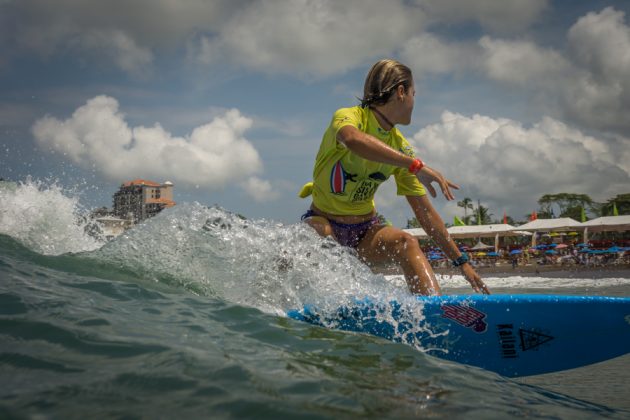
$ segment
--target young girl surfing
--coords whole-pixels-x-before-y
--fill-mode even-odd
[[[397,194],[405,196],[413,212],[423,228],[462,272],[475,291],[489,294],[489,290],[450,237],[441,218],[426,195],[425,185],[433,197],[437,195],[432,183],[436,182],[447,200],[455,199],[451,190],[459,188],[415,156],[413,149],[397,128],[396,124],[409,125],[413,111],[415,90],[411,70],[396,60],[381,60],[372,67],[365,80],[364,95],[360,106],[339,109],[334,114],[330,125],[324,134],[315,162],[312,182],[303,187],[300,196],[305,197],[312,194],[312,205],[301,218],[322,236],[331,236],[342,245],[355,248],[360,258],[370,266],[384,262],[395,262],[401,266],[410,292],[424,295],[441,295],[441,290],[433,270],[415,238],[398,228],[382,225],[376,216],[374,195],[378,187],[393,174],[397,187]]]

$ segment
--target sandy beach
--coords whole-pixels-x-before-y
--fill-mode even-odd
[[[482,266],[476,267],[477,272],[483,277],[500,277],[519,276],[532,277],[541,276],[553,278],[565,278],[569,277],[582,278],[605,278],[609,277],[622,278],[630,278],[630,264],[604,265],[599,266],[595,265],[574,265],[570,266],[554,265],[540,265],[534,264],[524,265],[520,265],[514,268],[508,263],[500,263],[494,266]],[[380,273],[388,275],[398,275],[402,273],[398,267],[392,266],[380,266],[374,268],[374,271]],[[434,268],[436,273],[442,275],[455,275],[460,274],[460,270],[453,268]]]

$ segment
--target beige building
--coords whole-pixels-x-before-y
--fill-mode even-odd
[[[171,207],[176,204],[173,200],[173,183],[168,181],[162,184],[151,181],[141,179],[137,179],[122,184],[118,192],[114,193],[113,213],[120,218],[131,221],[133,223],[137,223],[154,216],[165,208]]]

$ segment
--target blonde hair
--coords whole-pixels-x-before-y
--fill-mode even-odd
[[[399,85],[403,85],[406,93],[412,82],[412,72],[407,66],[393,59],[383,59],[374,64],[367,75],[364,86],[364,95],[361,101],[361,106],[365,108],[374,105],[383,105],[388,102],[390,98]]]

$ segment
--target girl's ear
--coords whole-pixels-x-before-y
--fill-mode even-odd
[[[397,88],[397,99],[399,100],[403,100],[405,93],[405,88],[401,83]]]

